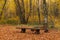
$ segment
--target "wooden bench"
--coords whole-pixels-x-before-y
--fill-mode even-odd
[[[40,30],[44,30],[44,28],[42,27],[36,27],[38,26],[34,27],[28,27],[24,26],[26,27],[22,26],[20,27],[16,27],[16,29],[21,29],[21,32],[24,33],[26,32],[26,29],[30,29],[33,33],[35,31],[36,34],[39,34],[40,32]],[[45,30],[45,32],[48,32],[48,30]]]

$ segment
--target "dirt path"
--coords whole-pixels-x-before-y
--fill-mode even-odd
[[[49,30],[49,32],[48,33],[44,33],[42,30],[41,33],[37,35],[38,34],[32,34],[32,32],[28,30],[27,31],[26,33],[20,33],[20,30],[17,30],[15,27],[11,26],[3,26],[5,27],[0,27],[0,40],[60,40],[60,31],[54,30]]]

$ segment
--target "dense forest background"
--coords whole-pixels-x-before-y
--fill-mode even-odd
[[[44,16],[47,15],[49,16],[47,16],[48,20],[48,25],[59,26],[60,26],[60,0],[45,0],[45,4],[44,6],[44,2],[43,4],[44,0],[0,0],[0,24],[21,24],[19,23],[28,24],[26,23],[31,24],[44,24]],[[45,10],[46,12],[47,14],[44,13]],[[47,9],[44,10],[45,7]]]

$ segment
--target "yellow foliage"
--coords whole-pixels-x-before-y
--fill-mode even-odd
[[[6,8],[7,9],[6,12],[8,14],[10,15],[10,12],[12,12],[15,15],[16,14],[16,6],[14,0],[9,0],[7,1]],[[29,12],[30,10],[29,9],[30,9],[29,3],[30,4],[30,0],[24,0],[25,15],[27,17],[27,14],[29,14]],[[60,22],[59,22],[60,21],[60,18],[59,17],[60,17],[60,15],[59,15],[58,19],[55,18],[55,16],[51,16],[52,17],[48,16],[48,21],[53,20],[55,24],[57,26],[57,25],[60,25]],[[48,10],[52,10],[53,9],[53,6],[51,6],[51,4],[53,4],[54,2],[57,2],[59,5],[58,7],[59,8],[59,11],[60,11],[60,0],[47,0],[47,3],[50,4],[50,8]],[[31,13],[32,15],[29,17],[29,22],[38,21],[39,20],[38,15],[35,15],[33,16],[33,12]],[[32,0],[32,6],[37,7],[37,5],[36,2],[37,0]],[[19,20],[19,17],[17,16],[10,18],[11,20]],[[44,20],[44,17],[42,13],[40,13],[41,21],[43,21]],[[4,1],[0,0],[0,5],[3,5],[4,4]],[[5,17],[4,14],[2,15],[2,20]],[[2,10],[2,6],[0,6],[0,12]],[[37,14],[37,10],[34,13]],[[49,12],[52,15],[54,14]],[[49,3],[49,1],[52,3]],[[42,12],[42,9],[41,9]],[[37,9],[37,8],[36,8]],[[32,10],[33,11],[33,10]],[[60,13],[60,12],[59,13]],[[55,21],[54,21],[55,20]]]

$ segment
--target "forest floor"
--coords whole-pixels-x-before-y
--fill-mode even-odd
[[[43,29],[42,31],[41,29],[40,34],[34,34],[29,30],[28,29],[26,33],[20,33],[20,30],[18,28],[17,30],[15,26],[13,26],[7,25],[9,26],[5,25],[0,25],[0,40],[60,40],[60,31],[59,30],[51,29],[50,29],[48,33],[44,33]]]

